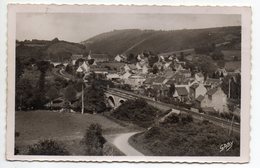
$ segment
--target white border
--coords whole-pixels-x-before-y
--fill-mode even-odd
[[[242,112],[241,116],[242,120],[241,127],[242,125],[241,134],[241,157],[146,157],[114,157],[102,156],[104,157],[74,156],[64,156],[60,157],[48,156],[13,156],[14,142],[14,113],[9,111],[14,111],[14,73],[12,73],[14,69],[14,58],[13,60],[14,53],[15,39],[15,12],[45,12],[47,6],[45,5],[35,8],[31,5],[24,5],[22,6],[10,6],[10,11],[8,17],[9,22],[8,27],[8,51],[8,103],[8,109],[7,122],[8,126],[7,137],[8,137],[7,144],[7,158],[13,160],[33,160],[44,161],[48,160],[55,161],[92,161],[96,162],[105,161],[111,162],[112,161],[131,161],[138,162],[136,161],[149,162],[225,162],[234,162],[241,163],[248,162],[249,158],[249,134],[250,90],[250,52],[251,44],[250,42],[251,38],[250,34],[251,30],[251,17],[250,8],[245,8],[229,7],[228,9],[221,7],[197,7],[193,8],[185,7],[172,7],[166,6],[162,7],[154,6],[148,8],[145,6],[132,6],[130,12],[140,12],[146,11],[143,13],[174,13],[183,13],[191,12],[191,8],[193,13],[203,13],[207,12],[207,14],[242,14],[242,89]],[[48,6],[48,13],[65,11],[76,12],[86,12],[86,8],[88,12],[115,12],[124,13],[129,6],[110,6],[109,9],[105,6],[56,6]]]

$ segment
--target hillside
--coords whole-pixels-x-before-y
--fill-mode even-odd
[[[33,62],[42,59],[49,59],[53,61],[57,61],[66,60],[70,59],[71,55],[74,54],[84,54],[86,50],[85,51],[85,46],[77,43],[73,43],[65,41],[60,41],[57,39],[50,41],[34,40],[30,41],[26,41],[17,43],[16,52],[16,57],[24,62]]]
[[[178,50],[197,47],[213,43],[221,43],[235,39],[236,39],[236,43],[240,43],[241,39],[241,26],[237,27],[228,27],[214,28],[200,29],[188,30],[164,31],[146,30],[130,29],[120,30],[116,30],[98,35],[80,43],[86,46],[86,50],[90,50],[94,53],[107,53],[113,55],[124,53],[138,53],[143,51],[148,50],[152,51],[156,53],[160,53]]]

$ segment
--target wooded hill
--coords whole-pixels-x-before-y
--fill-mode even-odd
[[[94,53],[105,53],[113,55],[124,53],[133,53],[135,54],[147,50],[151,51],[155,53],[161,53],[179,50],[199,47],[212,44],[213,43],[221,43],[231,41],[235,44],[230,47],[232,48],[236,44],[241,42],[241,29],[240,25],[235,27],[223,27],[217,28],[195,29],[187,29],[171,31],[166,31],[144,30],[134,29],[116,30],[98,35],[80,43],[86,46],[86,50],[90,50]]]
[[[185,49],[203,47],[209,45],[227,42],[231,42],[227,47],[230,49],[240,49],[241,37],[241,27],[225,27],[201,29],[187,29],[171,31],[166,31],[144,30],[134,29],[116,30],[98,35],[80,43],[75,43],[59,40],[56,38],[50,41],[42,40],[33,40],[31,41],[27,40],[22,42],[16,41],[16,56],[23,62],[32,62],[41,59],[49,59],[53,61],[62,61],[70,59],[72,54],[88,54],[91,49],[91,53],[100,53],[107,54],[112,61],[116,55],[124,53],[129,54],[131,53],[136,54],[145,51],[151,51],[154,53],[162,53]]]

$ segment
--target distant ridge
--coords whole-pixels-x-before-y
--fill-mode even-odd
[[[187,29],[171,31],[153,30],[126,29],[120,30],[116,30],[100,34],[80,43],[86,46],[86,50],[90,50],[95,53],[106,53],[110,55],[114,55],[124,53],[133,53],[135,54],[143,51],[148,50],[158,53],[170,52],[172,51],[193,48],[213,43],[222,43],[226,41],[228,37],[235,37],[241,40],[241,26],[236,26],[232,27],[220,27],[216,28],[194,29]]]

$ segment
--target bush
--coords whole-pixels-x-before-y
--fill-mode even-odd
[[[154,121],[156,117],[157,109],[149,105],[148,105],[146,101],[142,99],[138,99],[134,100],[128,100],[121,105],[116,109],[114,111],[112,114],[112,116],[118,119],[125,121],[129,121],[139,126],[144,127],[149,127]]]
[[[193,117],[189,114],[187,115],[185,115],[181,117],[181,121],[184,125],[185,124],[193,122]]]
[[[69,155],[69,152],[65,149],[64,145],[53,140],[49,139],[45,140],[41,140],[37,143],[29,147],[28,155]]]
[[[98,124],[91,124],[88,129],[87,129],[83,139],[82,138],[81,144],[84,145],[85,154],[88,155],[95,156],[99,156],[103,155],[103,145],[104,145],[106,141],[104,137],[102,135],[102,129],[100,125]]]
[[[166,116],[164,123],[174,123],[174,124],[179,122],[179,117],[177,115],[173,114],[171,115],[167,117]]]

